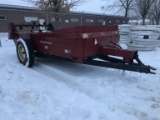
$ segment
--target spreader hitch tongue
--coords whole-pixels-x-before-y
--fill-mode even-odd
[[[151,75],[152,74],[156,74],[154,71],[157,70],[156,68],[149,66],[150,70]],[[152,69],[153,71],[151,71]]]

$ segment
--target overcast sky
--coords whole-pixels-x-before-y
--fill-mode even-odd
[[[107,4],[107,1],[106,3],[107,0],[105,1],[101,0],[84,0],[87,1],[83,3],[78,6],[77,6],[71,10],[75,11],[79,11],[84,12],[82,11],[87,12],[98,13],[105,14],[103,13],[107,13],[102,10],[101,9],[102,6]],[[109,13],[113,13],[114,12],[108,11],[107,14]],[[110,3],[109,0],[108,1],[108,3]]]
[[[105,14],[103,13],[107,14],[111,14],[114,13],[110,11],[106,12],[105,13],[102,9],[101,11],[101,6],[106,4],[107,3],[102,0],[84,0],[87,2],[84,2],[78,6],[74,7],[72,10],[72,11],[85,12],[96,13]],[[29,6],[34,6],[30,4],[21,0],[0,0],[0,4],[7,4],[14,5]],[[110,0],[108,0],[109,3]]]

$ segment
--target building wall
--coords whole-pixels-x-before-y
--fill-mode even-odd
[[[7,9],[0,9],[0,18],[4,16],[7,18],[3,20],[1,18],[0,23],[0,32],[7,32],[8,30],[8,23],[11,22],[18,24],[26,23],[26,19],[30,21],[35,21],[39,22],[40,19],[42,19],[47,23],[52,23],[56,30],[57,29],[64,28],[68,27],[77,26],[100,25],[111,25],[122,24],[126,24],[128,23],[128,19],[123,17],[115,16],[98,15],[94,14],[76,13],[61,14],[53,13],[47,13],[39,11],[27,10],[8,9]]]

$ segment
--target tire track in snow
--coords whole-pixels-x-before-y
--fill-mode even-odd
[[[70,88],[74,90],[78,90],[79,92],[84,94],[88,96],[90,98],[98,102],[107,106],[110,111],[114,111],[118,109],[119,109],[128,114],[142,120],[145,119],[147,120],[154,119],[156,118],[153,118],[146,113],[142,111],[137,109],[138,108],[133,108],[130,106],[123,105],[126,103],[123,103],[119,105],[108,105],[108,104],[105,98],[102,97],[104,96],[97,97],[95,96],[99,96],[99,92],[98,94],[95,90],[91,90],[91,89],[81,85],[76,82],[77,77],[75,76],[70,75],[64,72],[54,68],[55,67],[49,64],[45,63],[46,64],[39,64],[39,66],[35,66],[34,69],[36,71],[42,74],[58,81],[66,85]]]
[[[89,94],[88,93],[88,89],[87,89],[75,82],[74,82],[76,79],[76,77],[69,75],[65,73],[54,68],[47,65],[41,64],[37,67],[35,66],[33,69],[37,72],[44,75],[57,81],[62,84],[63,84],[73,91],[75,91],[75,90],[79,92],[77,92],[81,97],[83,94],[87,97],[99,103],[103,106],[106,106],[106,109],[108,109],[106,104],[103,103],[97,100],[92,96]],[[86,116],[87,118],[88,114],[90,114],[90,110],[89,113],[84,113],[85,114],[81,116]],[[105,116],[103,116],[102,115],[102,120],[103,118],[104,117],[105,119]],[[84,111],[87,112],[88,112],[88,110]],[[100,116],[101,118],[101,115]]]
[[[41,64],[40,66],[36,67],[33,68],[33,69],[42,74],[53,79],[66,85],[70,88],[75,89],[73,90],[77,90],[82,93],[83,92],[88,96],[90,95],[86,94],[88,92],[83,90],[85,89],[83,88],[81,88],[81,86],[75,82],[73,81],[76,80],[76,77],[69,75],[63,72],[53,68],[47,65]],[[91,95],[90,97],[92,97]],[[44,69],[41,69],[42,68]]]
[[[95,97],[100,95],[95,93],[97,92],[96,91],[98,90],[92,90],[83,86],[82,85],[77,83],[76,81],[77,77],[75,76],[70,75],[54,68],[48,65],[44,64],[38,64],[40,65],[36,67],[36,65],[33,69],[38,72],[46,76],[56,80],[57,81],[62,83],[66,85],[70,88],[74,90],[78,90],[79,92],[84,94],[91,98],[92,99],[96,101],[101,103],[105,103],[105,105],[107,105],[103,98],[97,97]]]
[[[49,65],[40,64],[40,66],[36,67],[34,67],[34,71],[35,70],[40,73],[49,77],[58,81],[59,82],[60,82],[66,85],[70,88],[74,90],[78,90],[80,93],[84,94],[95,101],[96,101],[107,106],[110,111],[115,111],[118,107],[116,108],[115,106],[111,106],[107,105],[106,101],[103,100],[103,99],[95,97],[95,96],[99,96],[94,94],[96,94],[96,93],[87,88],[84,87],[86,86],[81,86],[81,85],[73,81],[76,81],[76,77],[70,75],[58,70],[53,68],[54,67],[47,66]],[[43,70],[41,69],[42,67],[43,69]]]

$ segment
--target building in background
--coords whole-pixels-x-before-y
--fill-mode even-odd
[[[142,18],[137,16],[132,16],[134,17],[130,17],[129,20],[129,24],[134,25],[142,25]],[[145,25],[153,25],[154,24],[152,20],[153,19],[146,18],[145,21]]]
[[[120,16],[109,15],[103,14],[98,14],[81,12],[77,12],[61,13],[48,12],[44,12],[39,9],[34,7],[30,7],[13,5],[0,4],[0,32],[7,32],[8,30],[8,23],[11,22],[18,24],[26,23],[35,22],[43,24],[43,22],[50,23],[52,23],[55,29],[65,28],[69,27],[78,26],[84,26],[97,25],[95,26],[104,25],[108,25],[127,24],[129,20],[130,19]]]
[[[133,20],[129,20],[129,24],[132,25],[142,25],[143,21],[142,23],[142,19],[137,19]],[[145,25],[149,25],[153,24],[151,20],[150,19],[146,19],[145,21]]]

